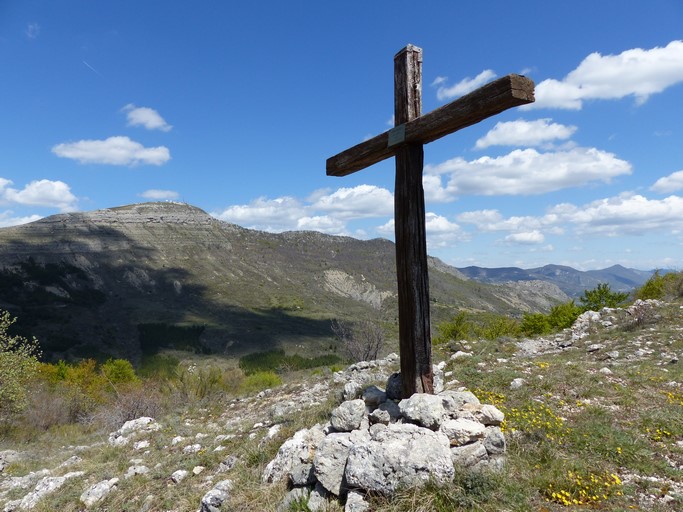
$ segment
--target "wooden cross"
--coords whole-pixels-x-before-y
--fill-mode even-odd
[[[402,395],[406,398],[417,392],[433,393],[428,276],[426,241],[424,193],[422,183],[423,161],[423,145],[513,107],[534,102],[534,83],[526,77],[512,74],[494,81],[425,115],[421,115],[422,50],[409,44],[394,56],[394,98],[395,128],[346,150],[328,159],[326,165],[327,175],[344,176],[362,169],[392,156],[396,156],[396,169],[394,203],[395,207],[395,229],[399,316],[399,336]]]

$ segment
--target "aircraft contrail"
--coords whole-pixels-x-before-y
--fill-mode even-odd
[[[83,64],[98,75],[102,77],[102,74],[99,72],[84,60],[82,60]]]

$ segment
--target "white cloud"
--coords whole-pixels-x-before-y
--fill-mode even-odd
[[[555,234],[562,234],[562,229],[557,225],[559,220],[558,215],[550,213],[540,217],[528,216],[513,216],[505,219],[498,210],[480,210],[478,211],[463,212],[457,216],[457,220],[463,223],[472,224],[481,232],[491,232],[506,231],[519,233],[542,230]]]
[[[540,108],[556,108],[580,110],[585,100],[602,99],[619,99],[630,96],[634,97],[638,105],[643,104],[652,95],[658,93],[675,84],[683,82],[683,40],[671,41],[666,47],[657,47],[647,50],[639,48],[627,50],[617,55],[602,55],[596,52],[585,58],[576,69],[570,72],[563,80],[547,79],[538,84],[535,89],[536,102],[521,108],[525,109]]]
[[[459,241],[469,240],[470,235],[466,232],[456,223],[450,221],[445,217],[439,215],[432,212],[425,212],[425,224],[428,246],[429,248],[450,246]],[[377,231],[381,234],[389,238],[393,238],[395,233],[395,223],[393,218],[382,225],[377,227]]]
[[[56,208],[62,211],[74,211],[78,200],[72,192],[67,184],[61,181],[41,180],[35,180],[26,185],[20,190],[10,187],[12,181],[0,178],[0,202],[5,203],[33,206],[38,206]]]
[[[166,132],[170,131],[172,129],[172,125],[168,124],[156,110],[148,107],[137,107],[133,104],[128,104],[121,109],[127,113],[128,126],[142,126],[149,130],[160,130]]]
[[[296,229],[299,220],[309,216],[306,207],[296,199],[291,197],[283,197],[270,200],[264,197],[260,197],[245,205],[237,205],[231,206],[220,212],[213,213],[214,216],[222,220],[234,223],[244,227],[274,232],[278,232]]]
[[[335,216],[346,219],[354,219],[387,216],[392,215],[394,206],[392,193],[386,189],[371,185],[360,185],[352,188],[340,188],[330,194],[320,196],[311,206],[313,209],[328,212],[334,212]]]
[[[508,235],[504,238],[504,242],[509,244],[522,245],[537,245],[541,244],[545,241],[545,237],[541,232],[537,230],[515,233]]]
[[[425,217],[425,224],[428,245],[430,248],[451,246],[456,242],[469,239],[469,234],[463,231],[461,227],[456,223],[450,221],[445,217],[436,214],[431,212],[426,212]]]
[[[25,31],[25,34],[27,38],[32,40],[37,38],[39,36],[41,28],[39,24],[37,23],[29,23]]]
[[[650,189],[651,190],[660,193],[670,193],[678,191],[683,189],[683,170],[672,173],[671,175],[658,179],[655,183]]]
[[[551,119],[546,118],[532,121],[521,120],[506,122],[499,122],[483,137],[478,140],[475,145],[476,149],[481,149],[496,145],[525,146],[538,146],[551,141],[569,139],[578,128],[575,126],[568,126],[557,123],[553,123]]]
[[[487,156],[471,161],[458,157],[436,165],[425,166],[425,174],[431,176],[426,182],[425,193],[428,200],[439,200],[454,199],[459,195],[537,195],[572,187],[582,186],[588,183],[598,181],[609,183],[614,177],[631,173],[631,165],[613,154],[593,148],[576,148],[565,151],[540,153],[534,149],[515,150],[506,155],[494,158]],[[445,187],[441,184],[440,175],[447,175],[447,183]]]
[[[22,217],[13,217],[14,213],[11,211],[0,212],[0,228],[4,227],[8,227],[15,226],[32,222],[36,221],[42,218],[42,217],[38,215],[34,215]]]
[[[304,202],[292,197],[283,197],[272,199],[262,197],[244,205],[234,205],[213,214],[217,218],[246,227],[274,232],[293,230],[314,230],[332,234],[348,234],[347,222],[356,219],[393,216],[393,195],[388,190],[370,185],[360,185],[352,188],[341,188],[334,191],[327,189],[315,190]]]
[[[683,230],[683,198],[676,196],[672,196],[659,200],[651,200],[641,195],[625,193],[615,197],[598,200],[579,207],[569,204],[557,205],[550,213],[557,213],[561,221],[573,224],[577,233],[607,236],[640,235],[646,235],[656,231],[668,230],[674,232]]]
[[[309,230],[321,232],[329,234],[340,235],[344,235],[348,234],[347,232],[345,223],[338,219],[325,215],[321,216],[305,217],[298,219],[296,227],[297,230]]]
[[[468,77],[448,88],[445,84],[448,78],[442,77],[437,77],[432,85],[437,87],[437,98],[441,101],[462,96],[470,92],[487,83],[497,76],[492,70],[488,69],[483,71],[474,78]]]
[[[511,243],[542,244],[547,234],[561,234],[570,230],[579,236],[587,235],[608,237],[649,235],[656,232],[683,233],[683,198],[676,196],[670,196],[661,200],[649,199],[641,195],[626,193],[617,196],[598,200],[579,206],[568,203],[559,204],[549,209],[543,216],[514,216],[506,218],[496,210],[485,210],[464,212],[456,217],[459,222],[474,225],[479,232],[497,232],[506,231],[511,234],[504,238],[504,242]]]
[[[441,85],[446,83],[448,79],[446,78],[448,77],[441,76],[437,76],[431,84],[432,87],[437,87]]]
[[[147,199],[156,200],[170,200],[177,199],[179,196],[178,192],[170,190],[150,189],[140,194],[140,196]]]
[[[57,156],[76,160],[84,164],[126,165],[130,166],[141,164],[162,165],[171,159],[169,149],[163,146],[147,148],[125,136],[114,136],[103,140],[82,140],[75,142],[57,144],[51,150]]]

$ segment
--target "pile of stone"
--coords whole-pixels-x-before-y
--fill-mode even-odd
[[[443,391],[438,394],[416,394],[407,399],[399,400],[395,374],[389,381],[385,391],[375,386],[367,387],[362,393],[362,398],[345,401],[334,410],[328,423],[301,430],[281,446],[276,456],[267,466],[263,476],[264,483],[286,480],[291,489],[279,509],[286,510],[293,501],[305,501],[311,511],[327,510],[329,500],[339,499],[347,512],[357,512],[369,509],[365,498],[369,493],[390,495],[400,488],[419,486],[429,481],[445,483],[453,479],[456,467],[473,470],[502,468],[505,455],[505,439],[500,427],[505,415],[494,406],[481,404],[475,395],[468,391]]]

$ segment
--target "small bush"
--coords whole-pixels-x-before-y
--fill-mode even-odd
[[[385,343],[384,332],[380,324],[367,319],[352,323],[336,320],[332,322],[331,327],[333,332],[342,345],[342,352],[349,361],[354,362],[374,360],[377,359]]]
[[[552,331],[548,316],[541,313],[524,313],[520,328],[522,333],[528,336],[535,336],[547,334]]]
[[[443,322],[439,325],[439,334],[434,340],[437,344],[449,341],[461,341],[473,337],[473,324],[470,322],[466,313],[461,311],[449,321]]]
[[[438,344],[450,341],[457,341],[478,339],[493,340],[505,337],[518,337],[521,333],[520,328],[520,324],[517,320],[503,315],[491,314],[481,314],[476,316],[465,312],[459,312],[452,320],[439,324],[439,335],[434,339],[434,343]]]
[[[107,379],[111,384],[128,383],[137,382],[138,378],[132,365],[128,360],[120,359],[110,359],[101,365],[100,371]]]
[[[670,272],[662,275],[657,269],[644,285],[635,291],[634,295],[635,299],[639,299],[643,300],[652,299],[664,300],[668,298],[678,298],[683,296],[683,273],[679,272]]]
[[[157,417],[164,409],[164,401],[162,395],[153,383],[147,382],[144,387],[139,385],[127,386],[120,390],[113,402],[99,407],[87,418],[88,422],[105,431],[111,431],[118,428],[127,421],[144,416]]]
[[[44,382],[34,382],[30,388],[30,400],[22,415],[23,423],[32,427],[37,430],[47,430],[58,425],[65,425],[73,422],[78,419],[78,411],[74,411],[73,404],[68,392],[61,392],[66,390],[61,389],[57,391]]]
[[[581,309],[573,300],[553,307],[548,316],[548,321],[552,330],[557,331],[571,327],[582,312]]]
[[[155,354],[153,355],[144,357],[137,373],[142,377],[166,380],[178,378],[180,361],[178,358],[168,355],[163,355]]]
[[[520,326],[519,322],[512,318],[501,315],[494,315],[494,316],[486,318],[477,331],[478,337],[487,340],[494,340],[505,337],[517,337],[520,333]]]
[[[649,299],[663,299],[664,297],[665,278],[660,273],[657,269],[644,285],[637,289],[634,295],[636,299],[646,300]]]
[[[581,303],[583,311],[599,311],[604,307],[616,308],[624,303],[628,299],[629,294],[625,292],[613,292],[607,283],[600,283],[597,287],[592,290],[585,290],[583,295],[578,299]]]
[[[275,373],[271,371],[264,372],[258,372],[247,376],[241,384],[240,389],[241,393],[249,394],[264,390],[264,389],[276,387],[282,384],[281,378]]]
[[[39,363],[37,358],[39,353],[38,341],[34,338],[30,340],[24,337],[9,334],[9,329],[17,320],[4,310],[0,315],[0,420],[6,419],[23,410],[27,404],[27,385],[37,372]]]
[[[225,387],[223,381],[223,373],[218,367],[199,368],[194,364],[180,370],[178,377],[173,383],[177,392],[186,398],[197,399],[201,400],[225,391]]]

